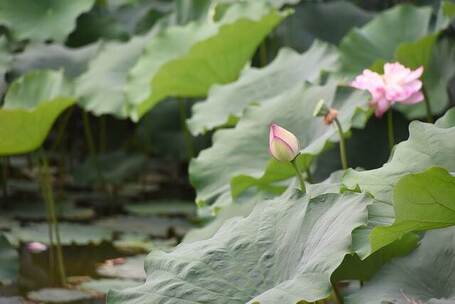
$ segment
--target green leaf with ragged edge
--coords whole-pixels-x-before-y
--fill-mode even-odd
[[[455,144],[451,139],[455,134],[455,119],[450,119],[455,114],[455,109],[452,109],[434,125],[415,121],[410,124],[410,135],[408,140],[400,143],[395,148],[390,160],[380,168],[364,171],[348,170],[343,178],[343,184],[349,189],[354,189],[371,194],[377,201],[368,207],[369,213],[369,221],[367,227],[356,230],[353,234],[353,247],[362,260],[374,252],[369,241],[371,230],[378,226],[387,226],[392,224],[395,218],[392,202],[392,194],[393,188],[400,178],[410,173],[417,173],[434,166],[444,167],[450,171],[455,171]]]
[[[428,34],[431,14],[431,8],[427,7],[419,8],[409,5],[396,6],[380,14],[370,22],[361,28],[355,28],[343,39],[340,45],[341,59],[344,71],[349,74],[354,75],[371,66],[379,59],[388,60],[393,60],[396,49],[403,43],[408,42],[413,42]]]
[[[125,108],[124,86],[126,85],[129,70],[139,58],[147,41],[154,36],[159,28],[155,28],[145,35],[134,37],[129,41],[125,43],[119,42],[109,42],[101,46],[97,56],[89,63],[88,70],[77,78],[75,85],[75,94],[78,98],[79,105],[87,111],[89,111],[96,115],[111,114],[124,119],[127,115]]]
[[[338,65],[338,54],[334,47],[321,42],[315,42],[309,50],[303,54],[299,54],[291,49],[285,48],[281,49],[273,62],[264,68],[259,69],[251,67],[244,70],[237,81],[223,86],[217,85],[212,87],[206,100],[193,106],[193,116],[188,121],[188,125],[191,131],[195,135],[200,134],[212,129],[226,124],[232,116],[241,117],[246,107],[253,103],[259,103],[279,95],[283,92],[292,88],[298,83],[306,81],[318,83],[322,71],[335,71]]]
[[[110,241],[112,238],[112,233],[107,229],[90,225],[67,223],[60,223],[59,228],[61,243],[63,245],[73,245],[71,244],[79,245],[98,244],[104,241]],[[48,225],[46,224],[30,224],[30,225],[13,229],[8,235],[10,240],[16,243],[19,242],[40,242],[45,244],[49,244]]]
[[[13,77],[18,77],[32,70],[39,69],[47,69],[58,70],[63,69],[66,76],[70,78],[76,77],[86,70],[89,61],[95,54],[100,46],[98,43],[79,48],[69,48],[60,44],[54,44],[34,43],[28,45],[26,49],[22,52],[14,55],[11,66],[11,73]]]
[[[153,216],[159,215],[164,216],[177,216],[175,215],[185,216],[189,218],[196,214],[195,206],[193,202],[189,201],[180,200],[172,199],[163,199],[161,200],[153,200],[127,204],[125,207],[125,210],[133,215],[148,216],[152,215]]]
[[[19,256],[17,251],[13,248],[5,237],[0,233],[0,285],[5,284],[9,284],[16,280],[19,270]]]
[[[44,41],[49,40],[64,41],[66,37],[74,28],[76,24],[76,18],[81,14],[89,10],[93,5],[96,0],[80,0],[76,1],[70,0],[49,0],[37,2],[31,2],[27,0],[19,0],[15,1],[5,0],[0,0],[0,24],[7,26],[11,31],[14,37],[19,40],[28,39],[36,41]]]
[[[227,83],[235,80],[246,63],[252,56],[257,46],[262,40],[281,20],[287,16],[288,12],[279,12],[259,2],[252,3],[239,3],[231,6],[220,21],[215,21],[208,19],[204,22],[194,22],[184,26],[174,26],[166,29],[149,42],[140,58],[130,72],[126,92],[128,103],[128,113],[133,120],[137,120],[153,107],[157,103],[165,97],[202,97],[206,95],[210,86],[217,83]]]
[[[0,155],[9,155],[29,152],[39,147],[46,137],[57,117],[67,108],[74,104],[74,100],[71,96],[71,89],[63,75],[63,71],[33,71],[16,80],[9,88],[5,97],[3,108],[0,108],[0,138],[2,138],[0,145]]]
[[[350,249],[352,230],[366,223],[367,217],[367,206],[372,201],[364,195],[351,193],[343,195],[331,194],[323,195],[308,201],[307,197],[286,199],[279,198],[259,203],[247,218],[234,218],[223,225],[211,239],[181,245],[169,253],[154,251],[146,258],[147,284],[138,287],[108,294],[108,304],[155,303],[166,300],[176,304],[192,302],[197,303],[275,303],[292,304],[302,301],[312,302],[327,298],[331,292],[330,275],[336,269]]]
[[[373,250],[380,248],[402,237],[409,232],[416,232],[445,227],[455,225],[455,178],[446,170],[438,167],[427,170],[422,173],[406,175],[395,185],[393,198],[395,218],[393,225],[389,226],[382,226],[374,228],[370,235],[371,244]]]
[[[454,116],[455,108],[451,108],[442,119],[445,123],[436,122],[435,125],[416,121],[412,122],[409,127],[409,139],[396,145],[390,160],[380,168],[372,170],[362,171],[357,171],[352,169],[348,170],[343,179],[343,184],[352,189],[359,187],[362,192],[366,192],[371,194],[378,200],[391,205],[392,201],[392,191],[394,186],[400,178],[407,174],[420,172],[430,167],[437,166],[443,167],[451,172],[455,171],[455,143],[452,139],[455,134],[455,121],[450,121],[454,124],[449,124],[447,120],[447,116]]]
[[[323,151],[330,143],[339,141],[335,127],[325,125],[322,119],[315,119],[312,114],[316,103],[321,99],[326,100],[327,104],[339,110],[339,119],[345,133],[349,131],[354,117],[368,108],[367,95],[363,92],[345,87],[338,87],[333,81],[323,86],[310,85],[301,83],[278,96],[262,102],[260,106],[249,106],[244,115],[235,128],[217,131],[214,136],[213,146],[201,152],[198,157],[191,162],[189,171],[192,183],[197,191],[197,203],[211,203],[218,197],[226,193],[233,193],[237,195],[250,186],[258,185],[263,189],[268,189],[264,185],[273,186],[278,181],[287,179],[295,174],[290,164],[277,162],[272,160],[268,150],[268,135],[270,123],[275,122],[290,130],[298,137],[301,144],[301,154],[298,159],[301,168],[308,167],[313,157]]]
[[[419,247],[409,256],[396,259],[383,267],[365,286],[355,293],[345,299],[345,304],[369,304],[390,303],[405,304],[414,303],[445,304],[454,303],[455,299],[455,272],[452,270],[455,263],[455,229],[452,227],[428,232],[427,231]]]

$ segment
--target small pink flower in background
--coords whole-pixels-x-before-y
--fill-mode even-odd
[[[289,162],[295,159],[299,152],[299,145],[298,140],[294,134],[276,124],[272,124],[270,127],[269,138],[269,150],[272,156],[277,160],[285,162]]]
[[[424,97],[422,91],[422,81],[419,79],[423,72],[423,67],[420,67],[414,71],[398,63],[386,63],[384,66],[384,74],[381,75],[367,69],[352,82],[351,86],[355,88],[369,91],[372,96],[371,104],[375,109],[375,115],[380,118],[394,103],[413,104],[423,101]]]
[[[38,242],[31,242],[26,245],[27,250],[33,253],[39,253],[47,250],[47,246],[45,244]]]

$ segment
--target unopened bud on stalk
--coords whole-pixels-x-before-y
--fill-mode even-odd
[[[276,124],[272,124],[270,127],[269,138],[269,149],[270,153],[276,160],[286,162],[290,162],[295,159],[299,152],[299,143],[297,137],[292,133]]]

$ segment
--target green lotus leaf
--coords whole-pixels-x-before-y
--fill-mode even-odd
[[[114,278],[129,279],[133,280],[144,281],[146,276],[144,269],[144,265],[145,255],[140,255],[132,257],[125,258],[122,263],[114,265],[110,263],[100,265],[97,269],[97,273],[102,276],[107,277]]]
[[[284,92],[276,97],[263,101],[260,106],[253,105],[247,108],[242,118],[235,128],[217,131],[214,135],[213,146],[201,152],[198,157],[191,162],[189,170],[192,184],[197,189],[197,202],[201,204],[210,203],[227,193],[231,193],[237,196],[251,186],[257,186],[263,190],[274,192],[283,192],[283,184],[276,190],[276,182],[285,180],[296,174],[289,163],[280,163],[271,159],[268,150],[268,137],[269,127],[272,122],[276,122],[294,133],[298,138],[301,144],[301,154],[298,159],[299,164],[302,169],[309,166],[313,157],[319,154],[331,143],[338,141],[337,130],[332,126],[326,126],[322,120],[313,118],[313,111],[316,104],[320,99],[326,100],[327,104],[339,110],[339,119],[346,134],[351,128],[352,122],[362,114],[363,119],[368,108],[366,93],[346,87],[337,87],[335,82],[330,81],[327,85],[319,86],[299,83],[293,88]]]
[[[432,168],[422,173],[406,175],[395,186],[393,195],[395,220],[392,226],[375,227],[370,235],[370,238],[373,250],[380,248],[402,237],[409,232],[422,231],[455,225],[455,178],[444,169],[440,168]]]
[[[3,93],[6,88],[5,75],[8,70],[9,70],[11,61],[12,61],[12,56],[9,51],[8,44],[8,42],[5,36],[1,36],[3,37],[0,37],[0,94],[4,94]]]
[[[155,35],[156,30],[153,30],[146,35],[134,37],[129,41],[125,43],[119,42],[110,42],[102,45],[96,57],[89,63],[88,70],[76,79],[75,88],[75,93],[78,98],[78,103],[87,111],[89,111],[96,115],[111,114],[124,119],[127,115],[125,108],[125,104],[124,87],[127,81],[128,71],[138,59],[147,41]]]
[[[396,259],[386,265],[362,288],[352,295],[345,299],[345,303],[350,304],[370,304],[389,303],[406,304],[413,303],[446,304],[455,302],[455,272],[451,271],[451,267],[455,262],[455,229],[452,227],[426,232],[420,246],[409,256]]]
[[[63,71],[33,71],[16,80],[9,88],[5,97],[3,106],[0,110],[0,138],[2,138],[0,145],[0,155],[9,155],[29,152],[39,147],[43,142],[51,128],[54,122],[61,113],[75,102],[71,94],[71,89],[63,75]]]
[[[370,194],[376,199],[375,203],[368,207],[369,211],[369,222],[367,227],[356,230],[353,234],[353,248],[359,255],[363,259],[380,248],[376,245],[373,250],[369,238],[371,231],[378,226],[389,226],[393,224],[395,217],[392,202],[392,194],[393,188],[402,177],[408,174],[420,172],[430,167],[437,166],[445,168],[450,171],[455,171],[455,144],[451,139],[455,134],[455,121],[454,117],[455,109],[451,109],[435,125],[416,121],[411,123],[409,128],[410,134],[408,140],[397,145],[389,161],[380,168],[371,170],[359,171],[349,169],[343,178],[343,184],[349,189],[356,189]]]
[[[403,43],[408,42],[413,42],[423,37],[428,34],[431,14],[431,8],[427,7],[418,8],[410,5],[400,5],[385,11],[361,28],[355,28],[349,32],[342,41],[340,45],[341,59],[344,71],[350,74],[354,75],[371,66],[379,59],[388,60],[393,60],[396,49]],[[397,28],[406,28],[406,31],[398,31]]]
[[[102,294],[107,294],[108,291],[112,289],[120,290],[121,289],[133,287],[140,285],[141,283],[135,280],[121,279],[92,279],[92,280],[82,283],[79,287],[80,290],[92,293],[94,292]]]
[[[260,103],[266,100],[279,95],[285,91],[291,89],[298,83],[306,81],[318,83],[322,71],[333,71],[337,70],[338,56],[336,49],[322,42],[315,42],[309,50],[302,54],[299,54],[291,49],[285,48],[281,49],[273,62],[264,68],[259,69],[252,67],[245,69],[237,81],[223,86],[215,85],[210,89],[208,97],[204,102],[198,103],[193,106],[193,116],[188,121],[188,125],[191,131],[195,135],[200,134],[212,129],[226,124],[232,116],[237,118],[241,116],[247,106],[253,103]]]
[[[0,0],[0,23],[6,26],[11,30],[14,37],[19,40],[28,39],[39,41],[53,40],[58,41],[64,41],[66,37],[75,27],[77,17],[84,12],[90,10],[96,0],[80,0],[76,1],[70,0],[49,0],[32,3],[27,0],[19,0],[15,1],[5,0]]]
[[[352,230],[366,223],[367,217],[367,205],[372,202],[367,196],[353,193],[340,195],[336,194],[327,194],[308,201],[307,197],[286,199],[279,198],[259,203],[248,217],[242,218],[234,218],[226,222],[212,238],[206,240],[182,244],[170,253],[154,251],[146,259],[147,280],[145,284],[136,288],[112,292],[108,296],[108,304],[155,303],[167,300],[175,304],[192,302],[199,303],[284,303],[294,304],[300,301],[312,302],[327,298],[331,292],[330,275],[336,269],[350,249]]]
[[[445,168],[451,172],[455,171],[455,142],[451,139],[455,134],[455,120],[449,120],[448,117],[453,117],[455,108],[451,108],[444,116],[441,123],[431,124],[415,121],[410,124],[409,129],[409,139],[396,145],[390,160],[380,168],[371,170],[361,171],[357,171],[352,169],[348,170],[343,179],[343,184],[352,189],[359,187],[362,192],[367,192],[371,194],[377,199],[391,206],[392,202],[392,194],[393,188],[400,178],[410,173],[418,173],[430,167],[437,166]]]
[[[86,70],[89,60],[93,57],[100,47],[99,43],[93,44],[79,48],[69,48],[60,44],[54,44],[34,43],[27,46],[27,48],[21,53],[15,54],[11,66],[11,74],[15,77],[25,74],[31,70],[40,69],[47,69],[58,70],[63,69],[65,74],[68,78],[75,78]]]
[[[167,28],[148,43],[143,53],[130,72],[128,78],[128,83],[125,89],[128,103],[128,113],[133,120],[137,120],[161,100],[166,97],[205,97],[211,84],[219,84],[231,82],[237,78],[241,70],[254,53],[255,49],[265,36],[284,18],[288,15],[287,11],[279,12],[260,2],[253,3],[240,3],[230,6],[220,21],[215,21],[208,19],[204,22],[193,22],[183,26],[175,26]]]
[[[327,2],[317,1],[303,1],[298,5],[294,7],[295,13],[284,21],[276,30],[276,37],[285,45],[297,50],[306,50],[313,42],[316,39],[337,45],[348,32],[353,28],[362,26],[374,17],[375,13],[363,9],[351,2],[343,0],[336,0]]]
[[[9,284],[16,280],[18,275],[19,267],[19,256],[17,251],[13,248],[5,237],[0,232],[0,284]]]

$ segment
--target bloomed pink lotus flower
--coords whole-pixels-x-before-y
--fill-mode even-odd
[[[355,80],[351,84],[351,86],[358,89],[367,90],[371,93],[372,97],[371,103],[375,110],[375,115],[380,118],[394,103],[413,104],[420,102],[425,98],[421,90],[422,88],[422,81],[419,79],[423,72],[423,68],[422,66],[413,71],[397,62],[395,63],[386,63],[384,66],[384,74],[381,75],[368,69],[364,70],[362,74],[357,76]]]
[[[270,127],[269,138],[269,150],[272,156],[277,160],[285,162],[289,162],[295,159],[299,152],[299,145],[298,140],[294,134],[276,124],[272,124]]]
[[[28,250],[29,251],[33,253],[37,253],[42,252],[47,250],[47,246],[45,244],[38,242],[29,242],[26,247]]]

